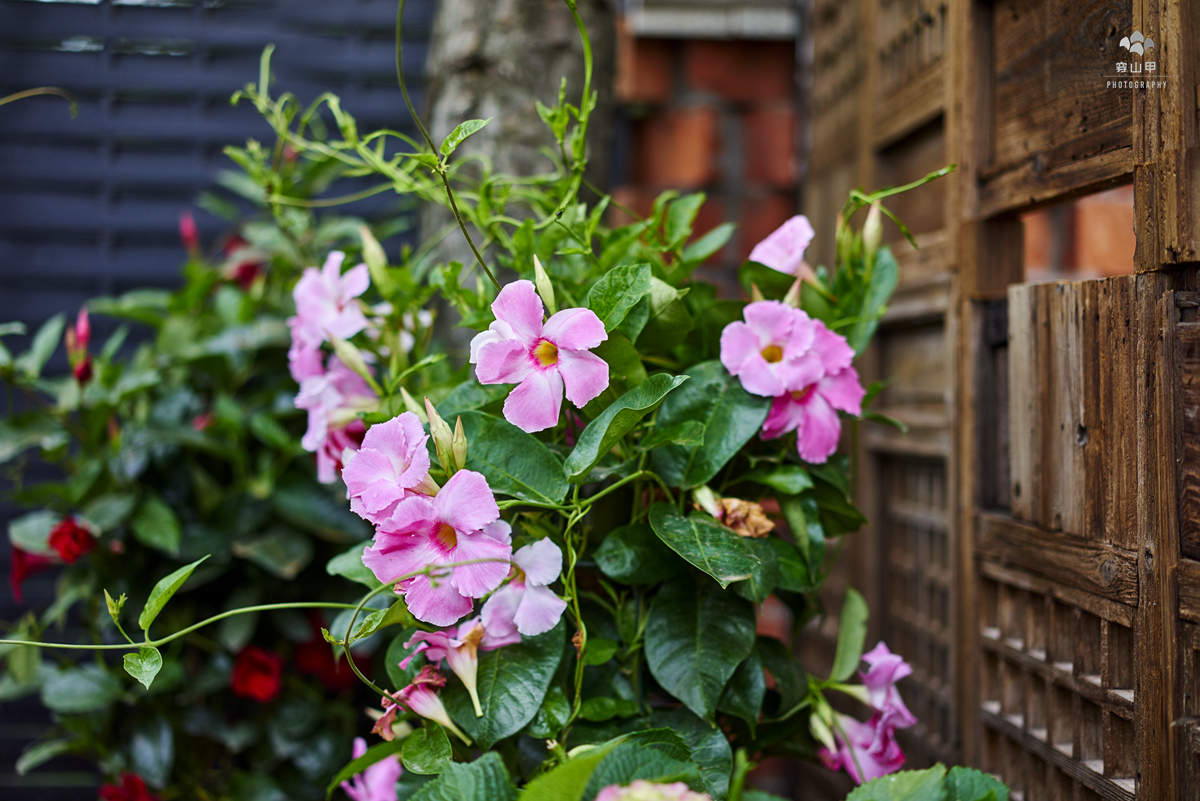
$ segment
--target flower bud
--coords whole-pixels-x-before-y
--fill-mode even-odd
[[[720,520],[723,513],[719,503],[719,499],[715,492],[705,484],[693,490],[693,499],[698,506],[703,509],[715,518]]]
[[[556,302],[553,287],[550,278],[535,254],[533,259],[534,263],[535,283],[538,293],[546,307],[549,316],[553,316],[556,312]]]
[[[430,435],[434,442],[436,452],[447,478],[452,477],[458,468],[453,458],[454,435],[448,425],[438,414],[429,399],[425,397],[425,409],[429,424]]]
[[[783,299],[783,303],[793,308],[801,308],[801,289],[804,278],[798,278],[792,285]],[[811,276],[811,269],[809,273]]]
[[[200,243],[197,225],[190,211],[185,211],[180,215],[179,226],[181,239],[186,249],[191,257],[198,256],[200,249]]]
[[[862,232],[864,255],[864,262],[868,265],[872,263],[880,245],[882,233],[881,213],[878,205],[872,205],[866,219]]]
[[[832,733],[828,725],[823,721],[819,715],[813,714],[809,718],[810,726],[810,730],[816,740],[832,751],[836,751],[837,747]]]
[[[468,445],[460,415],[456,421],[451,447],[452,454],[456,469],[460,470],[465,468]]]

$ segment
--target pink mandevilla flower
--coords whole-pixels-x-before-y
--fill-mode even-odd
[[[530,434],[554,426],[558,421],[563,394],[577,407],[581,408],[605,390],[609,382],[608,364],[590,351],[608,338],[603,324],[593,311],[580,308],[563,309],[543,323],[544,307],[531,281],[520,280],[504,286],[491,306],[496,318],[488,330],[475,336],[471,344],[470,362],[476,364],[477,379],[483,384],[519,383],[507,398],[503,408],[505,419]]]
[[[744,321],[735,321],[727,325],[721,335],[721,362],[732,375],[739,377],[744,388],[752,394],[773,397],[810,384],[820,378],[823,370],[821,359],[812,351],[818,325],[805,313],[779,301],[761,301],[746,305],[744,312]]]
[[[899,728],[906,728],[915,725],[918,721],[907,708],[899,694],[896,683],[901,679],[912,674],[912,667],[898,655],[891,653],[885,643],[881,642],[873,649],[861,658],[868,664],[868,671],[859,673],[868,692],[870,705],[882,715],[881,723]]]
[[[416,414],[406,411],[390,421],[372,426],[367,432],[358,451],[346,463],[342,474],[348,490],[351,510],[372,523],[379,523],[390,517],[401,500],[419,491],[429,495],[437,491],[429,476],[430,459],[426,443],[428,439]]]
[[[342,781],[341,787],[352,801],[396,801],[396,785],[402,772],[399,756],[394,754],[366,768],[362,773],[354,775],[353,782]],[[352,755],[355,760],[364,755],[368,749],[364,738],[355,738]]]
[[[494,593],[485,603],[482,610],[482,619],[488,631],[499,637],[510,636],[514,631],[525,636],[535,636],[551,630],[557,623],[566,607],[566,603],[547,586],[560,576],[562,565],[562,551],[547,538],[517,550],[513,557],[513,574],[509,583]]]
[[[762,436],[766,439],[775,438],[793,430],[797,431],[797,448],[802,459],[813,464],[824,463],[836,449],[841,429],[837,409],[853,415],[861,414],[861,405],[865,392],[851,363],[854,353],[842,336],[830,331],[821,321],[815,321],[816,330],[812,351],[820,358],[822,373],[807,383],[787,387],[783,394],[776,396],[763,427]]]
[[[345,450],[357,450],[365,432],[365,426],[357,416],[359,412],[374,407],[377,396],[362,378],[334,356],[330,358],[328,371],[309,376],[300,382],[300,391],[295,400],[295,407],[308,410],[308,428],[301,443],[305,449],[317,455],[318,478],[323,483],[330,483],[337,479],[337,471],[341,469]]]
[[[822,761],[830,770],[844,769],[858,785],[901,769],[905,761],[905,756],[894,736],[895,726],[887,724],[882,713],[876,712],[866,723],[860,722],[849,716],[838,715],[839,724],[846,737],[835,731],[836,742],[838,747],[836,752],[823,747],[818,753]]]
[[[380,735],[386,740],[392,740],[394,736],[392,729],[398,707],[403,707],[420,716],[438,723],[452,732],[465,742],[470,743],[468,739],[450,718],[438,694],[437,690],[445,685],[445,678],[430,665],[425,665],[409,685],[393,695],[383,697],[382,702],[385,711],[383,716],[377,720],[372,732]]]
[[[481,620],[476,618],[459,626],[452,638],[449,631],[431,632],[418,632],[403,646],[408,647],[417,646],[413,653],[400,662],[400,667],[404,670],[418,653],[424,652],[430,663],[438,667],[444,659],[450,668],[461,680],[471,696],[476,715],[481,717],[483,713],[477,693],[478,650],[491,650],[520,641],[520,634],[514,634],[502,637],[489,636]]]
[[[810,272],[803,261],[804,252],[814,237],[814,231],[808,219],[801,214],[791,218],[765,239],[756,245],[749,256],[749,260],[760,263],[782,273],[800,276]]]
[[[391,517],[379,523],[373,545],[365,550],[362,561],[384,583],[430,566],[475,560],[486,560],[445,569],[439,578],[423,575],[401,581],[399,588],[405,594],[408,608],[418,619],[440,626],[450,625],[472,611],[472,598],[484,597],[501,583],[508,571],[507,561],[511,557],[510,528],[499,519],[499,509],[485,478],[481,474],[460,469],[432,499],[418,494],[402,500],[396,507]]]
[[[639,778],[627,786],[611,785],[604,788],[596,795],[594,801],[713,801],[708,794],[695,792],[682,782],[667,784],[653,783]]]
[[[294,339],[310,347],[319,346],[330,334],[347,340],[364,329],[367,321],[359,302],[354,300],[369,288],[369,268],[363,263],[342,274],[340,269],[345,255],[335,250],[329,255],[322,269],[308,268],[297,283],[293,292],[297,315],[289,320]]]

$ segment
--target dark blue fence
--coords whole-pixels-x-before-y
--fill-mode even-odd
[[[56,85],[72,91],[79,100],[79,116],[70,120],[65,103],[55,98],[34,98],[0,107],[0,321],[21,320],[32,328],[58,311],[74,311],[86,298],[145,286],[174,286],[183,254],[178,235],[178,218],[212,182],[215,172],[231,166],[222,149],[252,137],[268,141],[272,133],[248,103],[230,106],[230,94],[256,78],[262,47],[274,42],[274,91],[291,91],[305,102],[328,90],[338,93],[363,130],[384,126],[405,131],[413,129],[394,78],[394,0],[0,0],[0,96],[36,86]],[[94,799],[97,780],[82,763],[58,760],[22,779],[12,772],[19,751],[51,724],[35,698],[0,704],[0,799],[48,801]],[[412,0],[406,10],[406,75],[421,74],[435,0]],[[42,606],[52,598],[54,577],[44,573],[26,584],[26,608]],[[226,224],[196,209],[202,236],[210,242]],[[14,620],[20,615],[6,587],[0,587],[0,620]],[[352,208],[365,215],[389,201],[386,194]],[[7,576],[9,548],[2,543],[0,569]],[[422,104],[420,78],[414,76],[415,103]],[[10,514],[0,507],[0,528]]]

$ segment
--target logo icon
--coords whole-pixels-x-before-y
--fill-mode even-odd
[[[1131,37],[1124,37],[1119,43],[1121,47],[1132,53],[1143,55],[1146,50],[1154,49],[1155,45],[1152,39],[1145,38],[1139,31],[1135,31]]]

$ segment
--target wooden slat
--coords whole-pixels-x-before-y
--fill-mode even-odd
[[[898,287],[889,304],[882,322],[884,326],[908,324],[943,318],[950,307],[952,274],[948,272],[933,274],[918,282],[905,283]]]
[[[955,256],[951,234],[947,227],[935,231],[916,235],[917,249],[904,240],[893,242],[891,246],[899,267],[899,279],[898,292],[911,284],[920,284],[946,274],[955,268]]]
[[[1179,614],[1182,618],[1200,624],[1200,562],[1185,558],[1180,560],[1179,569],[1179,583],[1178,596]]]
[[[1105,491],[1105,540],[1121,548],[1136,548],[1136,501],[1138,489],[1137,478],[1137,432],[1138,322],[1135,310],[1136,280],[1132,275],[1107,281],[1112,291],[1108,312],[1109,326],[1108,352],[1111,356],[1111,414],[1108,419],[1112,431],[1107,440],[1108,457],[1104,468],[1109,478]]]
[[[977,516],[979,535],[976,552],[991,561],[1016,566],[1053,580],[1132,606],[1138,603],[1137,557],[1134,553],[1069,535],[1043,530],[1003,516],[985,513]]]
[[[1048,528],[1078,535],[1084,533],[1083,518],[1084,489],[1083,446],[1086,442],[1079,432],[1086,432],[1083,419],[1083,390],[1082,361],[1080,353],[1081,317],[1078,284],[1058,283],[1042,287],[1048,310],[1047,319],[1050,331],[1050,362],[1040,368],[1047,371],[1046,405],[1049,417],[1044,429],[1044,438],[1047,493],[1044,497],[1046,505],[1041,521]]]
[[[1133,150],[1126,146],[1085,158],[1064,161],[1055,168],[1047,169],[1043,161],[1037,160],[1000,173],[982,175],[981,211],[989,216],[1073,198],[1127,184],[1133,174]]]
[[[1040,509],[1040,450],[1042,420],[1037,377],[1037,341],[1039,330],[1034,286],[1014,285],[1008,291],[1009,337],[1009,402],[1011,493],[1012,514],[1016,518],[1032,522],[1036,519],[1035,510]]]
[[[1177,324],[1177,356],[1180,398],[1180,411],[1178,423],[1181,433],[1179,461],[1179,509],[1181,548],[1183,555],[1200,560],[1200,322],[1182,322]]]
[[[875,106],[871,131],[873,145],[879,148],[885,147],[941,115],[944,101],[945,59],[938,59],[922,70],[912,79],[904,82],[899,86],[887,86],[883,88]]]

